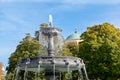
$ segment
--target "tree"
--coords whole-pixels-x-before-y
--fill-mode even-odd
[[[3,68],[3,65],[1,61],[0,64],[0,80],[5,80],[5,76]]]
[[[38,40],[35,39],[30,36],[30,34],[27,34],[27,35],[20,43],[17,47],[15,51],[16,52],[13,52],[9,58],[9,63],[8,61],[9,65],[7,68],[7,78],[8,76],[7,80],[12,80],[12,78],[14,74],[15,67],[17,64],[17,62],[20,62],[18,61],[24,58],[33,57],[38,55],[38,52],[40,49],[41,53],[44,52],[42,46],[40,46]]]
[[[79,52],[79,45],[76,44],[71,42],[72,43],[67,44],[66,46],[70,51],[74,57],[77,57]]]
[[[105,24],[95,25],[87,28],[87,31],[84,32],[81,36],[81,37],[84,41],[80,44],[79,48],[80,50],[79,49],[80,54],[79,52],[79,57],[80,57],[85,61],[89,77],[89,78],[94,79],[111,80],[118,80],[116,79],[120,78],[120,48],[120,30],[114,27],[115,26],[108,23],[103,23]]]

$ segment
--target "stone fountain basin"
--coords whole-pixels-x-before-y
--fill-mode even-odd
[[[28,71],[38,72],[38,68],[40,71],[48,71],[46,72],[50,71],[53,71],[53,67],[56,67],[54,68],[56,72],[64,72],[69,70],[70,71],[79,70],[84,64],[81,58],[73,57],[52,57],[46,56],[48,57],[41,57],[27,58],[23,59],[18,63],[17,68],[18,66],[20,70],[25,70],[26,69]],[[38,67],[39,66],[41,67]]]

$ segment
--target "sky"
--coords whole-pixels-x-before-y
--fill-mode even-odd
[[[62,29],[62,34],[64,37],[65,38],[71,34],[74,33],[74,29],[77,28],[80,34],[86,31],[87,27],[92,26],[97,24],[101,24],[107,22],[114,25],[116,28],[120,28],[120,0],[0,0],[0,62],[4,62],[3,63],[5,67],[8,66],[8,59],[13,52],[15,51],[16,47],[19,43],[26,35],[26,33],[30,33],[34,38],[34,34],[36,30],[39,30],[40,24],[43,23],[48,23],[49,15],[50,14],[52,15],[53,19],[53,24],[54,26]]]

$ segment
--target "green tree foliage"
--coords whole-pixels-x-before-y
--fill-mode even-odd
[[[59,52],[58,57],[59,55],[60,54],[60,56],[73,56],[71,52],[70,53],[70,49],[67,47],[68,46],[64,44],[62,48],[62,52],[61,55]]]
[[[0,64],[0,80],[5,80],[5,75],[3,69],[3,65],[1,61]]]
[[[8,79],[6,80],[12,80],[13,74],[14,74],[15,66],[16,66],[18,61],[24,58],[30,57],[34,57],[34,56],[38,55],[38,52],[40,48],[42,53],[42,47],[40,46],[38,41],[33,38],[28,34],[27,35],[20,43],[17,47],[15,51],[16,52],[13,52],[9,58],[9,63],[8,61],[9,65],[7,68],[7,75]]]
[[[120,78],[120,48],[120,30],[116,28],[112,25],[108,23],[103,23],[105,24],[95,25],[87,28],[87,31],[84,32],[81,36],[81,37],[84,41],[80,44],[79,48],[79,50],[80,48],[79,53],[80,51],[79,56],[80,57],[85,61],[89,77],[89,78],[94,79],[111,80],[118,80],[116,79]]]
[[[66,45],[66,46],[70,51],[74,57],[77,57],[79,52],[79,45],[75,44],[77,43],[72,42]]]

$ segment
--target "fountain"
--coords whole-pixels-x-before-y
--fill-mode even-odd
[[[88,80],[87,71],[86,73],[85,64],[84,65],[83,60],[80,58],[75,57],[55,56],[55,51],[56,47],[54,43],[54,37],[56,37],[60,36],[61,32],[61,29],[53,27],[52,21],[52,17],[53,16],[49,15],[49,27],[47,26],[41,27],[39,31],[39,38],[40,44],[42,44],[45,49],[46,51],[47,49],[48,56],[38,56],[31,58],[27,58],[23,59],[19,62],[18,63],[15,70],[16,73],[14,78],[12,79],[15,80],[19,80],[17,79],[19,75],[18,74],[20,70],[24,70],[24,80],[27,80],[26,75],[27,77],[27,72],[29,71],[36,72],[38,76],[39,74],[40,76],[40,72],[45,72],[45,80],[61,80],[61,78],[60,77],[62,72],[66,72],[71,73],[73,71],[77,70],[79,72],[79,76],[78,80],[83,80],[83,78],[84,77],[85,77],[84,79],[87,80]],[[56,51],[61,51],[62,45],[61,40],[62,42],[62,37],[59,37],[58,42],[56,45],[58,46],[57,48],[58,50]],[[72,73],[70,76],[70,80],[72,80]],[[83,76],[82,71],[84,74],[84,76]],[[45,39],[46,38],[48,39]]]

